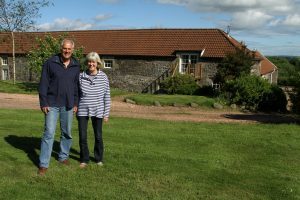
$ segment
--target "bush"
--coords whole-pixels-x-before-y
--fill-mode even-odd
[[[292,103],[293,107],[292,105],[292,111],[295,113],[300,114],[300,73],[298,73],[297,76],[298,76],[298,80],[296,85],[293,91],[290,95]]]
[[[266,112],[273,111],[282,112],[286,112],[287,101],[286,96],[284,92],[281,88],[276,85],[272,85],[271,87],[271,91],[264,94],[263,98],[258,107],[258,110],[263,111],[268,111]]]
[[[220,92],[219,91],[218,89],[214,89],[213,87],[209,85],[204,85],[206,86],[202,86],[197,89],[194,94],[195,95],[201,96],[214,97],[218,96]]]
[[[193,95],[199,87],[196,82],[194,78],[192,76],[185,74],[178,74],[173,77],[170,77],[163,81],[160,85],[160,89],[168,94],[178,94],[189,95]]]
[[[300,114],[300,93],[299,89],[296,89],[294,94],[291,94],[291,99],[293,107],[292,105],[292,111],[295,113]]]
[[[269,93],[271,93],[271,85],[265,80],[260,77],[253,75],[246,75],[234,80],[228,81],[225,83],[223,88],[222,89],[222,97],[226,99],[231,104],[236,104],[242,106],[243,106],[247,109],[251,110],[256,111],[263,100],[264,96]]]

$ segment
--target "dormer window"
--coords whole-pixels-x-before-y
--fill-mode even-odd
[[[180,57],[180,67],[179,72],[184,74],[188,73],[186,74],[194,74],[195,72],[195,65],[198,61],[198,54],[181,54]]]

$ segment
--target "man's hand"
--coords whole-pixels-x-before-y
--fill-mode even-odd
[[[49,107],[41,107],[41,111],[45,114],[47,114],[49,111]]]
[[[73,107],[73,112],[74,114],[77,113],[78,109],[78,107],[76,106]]]

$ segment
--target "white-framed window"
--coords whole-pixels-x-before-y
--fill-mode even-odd
[[[8,65],[8,57],[6,56],[2,57],[1,56],[2,64],[3,65]]]
[[[180,57],[180,67],[179,72],[183,73],[187,73],[192,74],[190,73],[195,73],[195,65],[198,61],[198,57],[200,57],[196,54],[181,54]]]
[[[9,70],[7,69],[2,69],[2,80],[9,80]]]
[[[103,59],[104,63],[104,68],[112,68],[113,66],[113,60],[111,59]]]

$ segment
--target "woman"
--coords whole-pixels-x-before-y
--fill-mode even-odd
[[[103,154],[104,146],[103,148],[102,129],[102,122],[108,122],[110,110],[110,94],[109,81],[105,73],[100,70],[100,68],[102,65],[99,55],[94,52],[90,52],[86,57],[86,61],[88,69],[80,74],[79,81],[80,86],[79,89],[80,89],[78,109],[77,115],[79,131],[80,159],[80,168],[86,167],[89,162],[89,151],[87,139],[87,127],[89,118],[91,118],[94,135],[95,139],[94,146],[94,155],[96,163],[101,166],[103,165]]]

